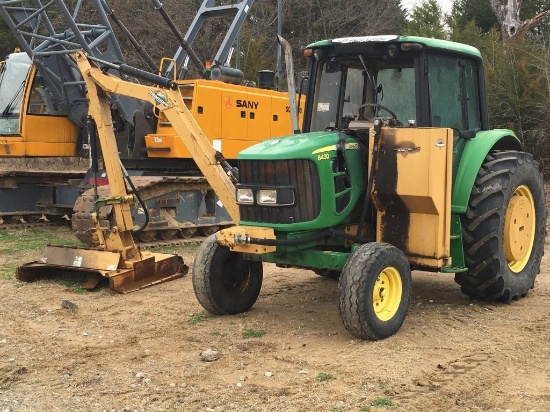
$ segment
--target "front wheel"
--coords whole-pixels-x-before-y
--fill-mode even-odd
[[[403,252],[395,247],[385,243],[368,243],[361,246],[349,256],[340,276],[338,296],[340,316],[347,330],[356,337],[362,339],[378,340],[386,338],[396,333],[400,328],[405,318],[410,303],[412,278],[409,264]]]
[[[192,274],[193,289],[200,304],[209,312],[216,315],[227,315],[236,314],[248,311],[255,303],[259,295],[263,279],[263,271],[262,262],[245,260],[242,253],[233,252],[218,243],[216,234],[211,234],[200,246],[195,256]]]
[[[455,274],[455,279],[464,293],[473,297],[488,299],[496,299],[506,302],[525,296],[534,285],[535,279],[540,270],[541,259],[544,252],[544,240],[546,233],[546,211],[544,185],[537,163],[530,154],[514,151],[501,151],[488,154],[475,180],[466,214],[462,216],[462,223],[465,259],[468,272]]]

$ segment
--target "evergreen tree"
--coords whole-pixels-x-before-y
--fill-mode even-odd
[[[445,39],[446,35],[443,26],[443,15],[442,10],[436,0],[423,0],[422,2],[414,7],[411,14],[411,19],[408,24],[407,30],[408,34],[434,38]]]
[[[476,27],[483,32],[487,33],[493,28],[498,28],[499,24],[497,19],[492,10],[489,0],[455,0],[453,6],[451,15],[453,19],[452,26],[464,28],[472,21],[474,22]]]

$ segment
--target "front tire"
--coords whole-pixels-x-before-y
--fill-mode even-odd
[[[193,289],[200,304],[209,312],[216,315],[227,315],[236,314],[248,311],[254,304],[259,296],[263,279],[263,271],[262,262],[245,260],[242,253],[233,252],[218,243],[216,234],[211,234],[200,246],[195,256],[192,274]]]
[[[403,252],[395,247],[385,243],[368,243],[361,246],[349,256],[340,276],[338,298],[340,315],[347,330],[357,338],[375,340],[384,339],[396,333],[400,328],[407,313],[411,297],[411,273],[409,264]]]
[[[540,270],[541,259],[544,252],[544,240],[546,233],[546,212],[543,180],[538,168],[538,164],[528,153],[513,151],[488,153],[475,181],[466,214],[462,216],[462,220],[465,260],[468,272],[455,274],[455,279],[465,294],[473,297],[485,299],[496,299],[506,302],[525,296],[534,285],[535,279]]]

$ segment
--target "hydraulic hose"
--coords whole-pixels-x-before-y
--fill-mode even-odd
[[[107,15],[108,15],[124,34],[128,40],[132,45],[136,51],[148,65],[151,70],[156,71],[158,70],[157,64],[153,60],[147,53],[143,47],[139,43],[132,34],[122,22],[106,2],[105,0],[100,0],[103,6]]]
[[[94,56],[87,56],[88,59],[97,63],[103,67],[101,68],[110,68],[133,77],[159,85],[161,87],[168,88],[173,90],[177,90],[178,86],[176,82],[166,78],[131,66],[124,64],[117,64],[93,57]]]
[[[121,162],[121,167],[124,177],[128,183],[144,212],[145,217],[145,221],[143,225],[137,229],[131,233],[137,234],[143,231],[148,225],[150,221],[150,216],[146,205],[132,181],[124,166],[123,166]]]
[[[88,142],[90,149],[91,169],[93,185],[94,193],[94,200],[97,200],[98,198],[97,177],[99,169],[98,152],[98,143],[96,137],[96,126],[91,116],[87,116],[86,129],[88,137]]]
[[[367,186],[363,208],[361,213],[357,231],[356,236],[360,237],[364,224],[365,224],[369,206],[370,206],[371,193],[374,179],[374,172],[375,172],[378,159],[379,147],[380,135],[382,124],[381,120],[377,119],[374,123],[374,135],[373,152],[373,156],[370,170],[368,178]]]

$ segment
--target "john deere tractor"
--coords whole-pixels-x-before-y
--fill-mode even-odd
[[[526,296],[534,285],[544,249],[546,211],[543,181],[538,165],[511,130],[490,128],[487,108],[482,57],[475,47],[439,40],[406,36],[371,36],[326,40],[310,44],[304,52],[309,61],[308,86],[302,133],[265,141],[243,151],[238,155],[240,179],[235,191],[240,213],[238,225],[209,236],[198,250],[193,270],[193,283],[196,296],[203,307],[213,314],[235,314],[249,310],[258,298],[263,279],[262,262],[272,262],[278,266],[310,269],[320,276],[338,278],[338,308],[346,329],[357,338],[379,340],[395,334],[403,323],[411,298],[411,268],[453,274],[463,293],[475,298],[508,302]]]

